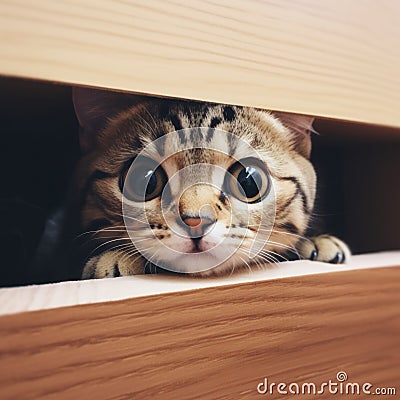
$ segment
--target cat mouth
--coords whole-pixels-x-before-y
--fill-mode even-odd
[[[191,250],[186,253],[188,254],[200,254],[206,252],[206,250],[201,250],[195,248],[191,249]]]
[[[222,241],[215,239],[217,238],[203,236],[204,237],[193,240],[195,238],[184,238],[180,237],[173,240],[164,242],[163,245],[158,252],[159,256],[153,259],[152,263],[162,268],[173,272],[195,274],[213,269],[226,262],[236,251],[236,246],[232,243],[222,244]],[[152,258],[153,251],[148,258]]]
[[[214,246],[210,246],[199,238],[197,239],[191,239],[192,243],[191,247],[190,247],[185,250],[184,249],[184,254],[189,255],[194,255],[207,254],[212,250]]]
[[[204,238],[202,237],[198,237],[200,238],[192,238],[191,240],[192,244],[192,248],[188,251],[185,253],[190,254],[199,254],[207,252],[211,250],[216,245],[211,245],[202,239]]]
[[[200,247],[203,247],[201,241],[202,238],[201,237],[199,238],[192,238],[193,247],[192,247],[191,251],[188,252],[191,253],[200,253],[204,251],[206,251]]]

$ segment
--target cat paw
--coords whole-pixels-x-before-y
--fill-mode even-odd
[[[300,240],[297,246],[296,246],[300,256],[305,259],[330,263],[335,264],[342,264],[350,260],[351,253],[347,245],[342,241],[334,236],[328,235],[327,234]]]
[[[136,262],[126,255],[125,253],[117,251],[108,251],[91,258],[85,264],[82,274],[81,279],[95,279],[116,277],[123,276],[142,274],[145,272],[140,262]]]

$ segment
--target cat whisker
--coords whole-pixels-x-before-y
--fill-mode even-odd
[[[255,257],[254,262],[259,270],[263,270],[263,271],[267,269],[267,264],[265,262],[261,263],[261,261],[256,258]],[[269,262],[268,265],[270,264]]]
[[[255,238],[251,238],[249,239],[253,241],[256,243],[260,243],[264,245],[264,246],[271,245],[282,248],[291,253],[292,253],[296,254],[300,259],[301,257],[297,250],[294,246],[290,246],[286,244],[273,241],[269,240],[270,239],[263,240],[259,238],[253,239]]]
[[[136,249],[128,249],[128,251],[124,250],[122,251],[123,253],[123,260],[129,259],[134,256],[137,255],[139,255],[132,261],[132,265],[138,258],[142,257],[141,253]]]
[[[249,271],[250,275],[253,272],[249,264],[243,257],[239,256],[240,260],[242,261]]]
[[[108,245],[112,243],[118,242],[124,240],[128,240],[125,238],[116,238],[118,239],[113,239],[105,242],[96,247],[95,249],[91,251],[90,255],[91,255],[97,251],[99,249],[104,246]],[[125,244],[127,244],[126,242]]]
[[[101,244],[91,251],[88,257],[88,259],[98,250],[103,247],[111,244],[112,243],[116,243],[123,240],[129,240],[129,242],[128,243],[124,243],[120,245],[112,245],[110,249],[108,250],[115,250],[121,247],[126,246],[130,248],[134,248],[129,238],[118,238],[110,240],[109,240]],[[136,241],[137,243],[142,242],[146,240],[149,240],[149,238],[146,238]]]
[[[278,262],[280,261],[279,259],[275,258],[275,256],[282,257],[285,261],[289,261],[288,259],[277,253],[269,250],[262,250],[261,249],[260,254],[265,255],[267,255]]]
[[[261,252],[256,254],[256,255],[253,259],[253,261],[257,263],[257,258],[259,258],[263,260],[268,262],[270,264],[278,264],[279,261],[265,251],[262,251],[262,254]],[[247,256],[249,255],[242,249],[240,250]]]
[[[101,241],[105,239],[112,240],[127,240],[128,238],[117,236],[109,236],[105,237],[101,236],[97,236],[86,240],[82,243],[80,245],[81,247],[89,244],[92,242]]]
[[[96,230],[86,231],[76,236],[75,239],[76,240],[86,235],[95,234],[102,232],[126,232],[126,230],[124,229],[119,229],[117,228],[122,228],[122,226],[114,226],[112,227],[103,228]]]
[[[264,270],[265,268],[265,266],[259,263],[258,258],[259,257],[255,257],[250,261],[253,263],[260,269]],[[240,248],[240,252],[247,258],[248,258],[248,254],[245,250],[241,249]],[[271,262],[271,260],[267,260],[267,259],[261,257],[265,263],[266,260],[269,265]],[[251,268],[250,266],[250,269],[252,272]]]
[[[269,253],[261,253],[261,252],[256,255],[255,259],[259,258],[266,259],[270,262],[276,263],[277,261],[273,256],[268,254]]]
[[[130,216],[131,215],[125,215],[123,216],[125,220],[128,220],[137,222],[141,224],[149,225],[149,224],[148,220],[144,220]]]
[[[119,245],[113,246],[112,250],[118,250],[116,249],[123,251],[127,248],[129,248],[132,246],[128,243],[124,243]],[[92,257],[92,255],[95,251],[94,249],[86,258],[85,264],[91,257]]]
[[[272,257],[269,256],[264,254],[257,254],[256,259],[258,258],[269,264],[274,264],[274,265],[278,264],[277,260]]]
[[[296,247],[287,245],[287,244],[282,243],[268,240],[266,243],[267,244],[271,244],[278,247],[288,250],[290,252],[294,253],[299,256],[300,256]]]
[[[268,244],[283,248],[293,252],[297,252],[297,250],[294,246],[290,246],[284,243],[276,242],[277,241],[272,241],[268,239],[263,240],[263,239],[258,238],[254,239],[255,238],[250,238],[248,239],[256,243],[261,243],[265,245],[269,245]]]
[[[282,231],[274,229],[267,229],[260,227],[250,225],[248,226],[253,227],[258,229],[258,231],[264,232],[268,232],[285,235],[291,236],[295,237],[299,239],[309,241],[311,244],[312,242],[312,241],[306,237],[301,235],[295,234],[291,232]]]
[[[94,236],[89,239],[85,240],[86,241],[81,244],[85,245],[93,241],[107,239],[121,239],[128,240],[132,243],[132,240],[130,236],[106,236],[92,235]],[[148,239],[153,238],[147,235],[136,235],[137,231],[133,232],[122,231],[120,232],[125,234],[128,233],[135,233],[135,244],[136,243],[140,242],[141,239],[145,239],[150,238]]]
[[[150,263],[150,274],[152,274],[152,270],[151,269],[154,264],[152,262],[153,258],[154,259],[161,248],[158,248],[147,260],[144,267],[145,272],[147,267]],[[157,271],[155,265],[154,268],[154,273],[158,272]]]
[[[288,252],[296,254],[299,258],[300,256],[300,255],[295,247],[280,243],[279,242],[271,241],[268,240],[266,243],[267,245],[270,244],[274,245],[274,246],[282,248],[288,251]]]
[[[286,261],[290,261],[287,258],[280,254],[272,251],[270,250],[261,250],[260,253],[262,254],[266,253],[272,257],[272,255],[274,255],[282,258]]]
[[[108,212],[112,214],[120,217],[123,219],[127,219],[135,221],[146,224],[148,224],[148,223],[147,219],[142,219],[136,218],[130,215],[122,214],[122,213],[110,210],[107,210]]]

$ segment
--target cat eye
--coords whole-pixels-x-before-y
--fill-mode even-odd
[[[253,158],[248,158],[235,163],[228,171],[229,172],[226,176],[225,190],[241,201],[249,203],[255,203],[261,201],[268,195],[270,188],[270,177],[265,167],[261,161]]]
[[[149,201],[159,196],[160,196],[167,181],[167,178],[165,172],[162,167],[157,164],[154,160],[143,156],[138,159],[136,159],[133,164],[128,165],[122,172],[120,179],[120,189],[127,199],[137,202]]]

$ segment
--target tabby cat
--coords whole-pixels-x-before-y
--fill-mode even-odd
[[[82,129],[81,138],[83,156],[78,166],[73,187],[68,222],[73,228],[73,255],[80,268],[81,277],[87,279],[141,274],[155,271],[170,270],[201,276],[230,274],[238,270],[262,268],[281,260],[301,258],[332,263],[343,263],[351,257],[348,247],[338,238],[328,235],[306,238],[305,234],[309,224],[316,194],[316,174],[309,160],[311,148],[312,117],[272,112],[251,108],[180,100],[158,99],[74,87],[74,105]],[[157,151],[142,153],[153,141],[158,141]],[[253,255],[248,251],[256,243],[258,249]]]

